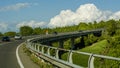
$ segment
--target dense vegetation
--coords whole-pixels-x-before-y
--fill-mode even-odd
[[[41,28],[39,27],[33,28],[29,26],[24,26],[20,27],[20,31],[19,29],[20,32],[19,33],[24,36],[33,35],[45,34],[45,33],[47,29],[49,33],[53,33],[55,31],[59,32],[57,33],[64,32],[70,32],[74,31],[87,30],[95,29],[100,28],[106,28],[109,33],[109,35],[111,35],[115,33],[116,27],[118,27],[119,29],[120,21],[110,20],[109,21],[105,21],[95,22],[97,21],[87,23],[83,22],[81,22],[77,25],[69,26],[62,27],[50,28]],[[10,33],[14,31],[10,31],[5,33],[4,34],[0,33],[0,36],[5,34],[8,33]],[[117,33],[120,32],[120,31],[117,31]],[[6,34],[8,35],[10,34]]]
[[[120,49],[120,20],[111,20],[107,21],[103,21],[97,22],[96,21],[88,23],[82,22],[80,24],[76,25],[63,27],[49,28],[42,28],[38,27],[34,28],[27,26],[23,26],[20,28],[20,32],[19,33],[24,36],[33,35],[45,34],[46,30],[48,30],[48,33],[53,33],[55,31],[59,32],[57,33],[64,32],[80,31],[83,30],[90,30],[100,28],[104,28],[105,30],[104,32],[103,30],[102,36],[98,37],[97,37],[92,34],[91,34],[86,37],[84,37],[84,42],[85,48],[80,49],[77,51],[82,51],[87,52],[99,54],[112,56],[116,57],[120,57],[120,53],[118,52],[120,52],[119,47]],[[94,59],[96,60],[95,62],[97,67],[104,68],[119,68],[120,66],[120,62],[115,61],[105,60],[98,58],[99,59]],[[87,66],[85,63],[87,63],[86,61],[81,63],[76,61],[76,60],[80,60],[79,57],[75,57],[79,55],[75,55],[74,63],[75,61],[75,63],[80,65]],[[66,40],[66,42],[64,42],[64,48],[69,49],[70,49],[70,39]],[[0,35],[1,36],[5,35],[12,36],[17,32],[7,32],[3,34],[1,32]],[[76,45],[77,44],[82,42],[78,42],[82,39],[81,38],[77,38],[75,41]],[[58,46],[58,42],[54,42],[56,43],[53,43],[53,46]],[[85,56],[82,57],[80,58],[85,60],[89,57],[83,57]],[[65,60],[66,60],[65,55],[64,53],[63,58]]]

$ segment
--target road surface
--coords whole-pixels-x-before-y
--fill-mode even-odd
[[[23,42],[23,40],[15,40],[13,41],[0,43],[0,68],[20,68],[18,62],[17,63],[16,53],[16,49],[19,44]]]

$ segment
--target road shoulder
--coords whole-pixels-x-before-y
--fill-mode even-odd
[[[23,49],[23,45],[22,44],[19,48],[18,52],[19,54],[19,56],[24,67],[25,68],[41,68],[31,60],[29,56],[25,53]]]

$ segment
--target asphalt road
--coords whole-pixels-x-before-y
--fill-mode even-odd
[[[19,44],[23,42],[23,40],[16,40],[14,41],[6,42],[0,43],[0,68],[20,68],[17,61],[16,54],[16,49]]]

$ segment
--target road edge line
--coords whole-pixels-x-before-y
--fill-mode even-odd
[[[17,45],[16,51],[16,55],[18,63],[20,67],[20,68],[24,68],[24,67],[20,59],[18,52],[19,47],[23,44],[21,43],[18,47]]]

